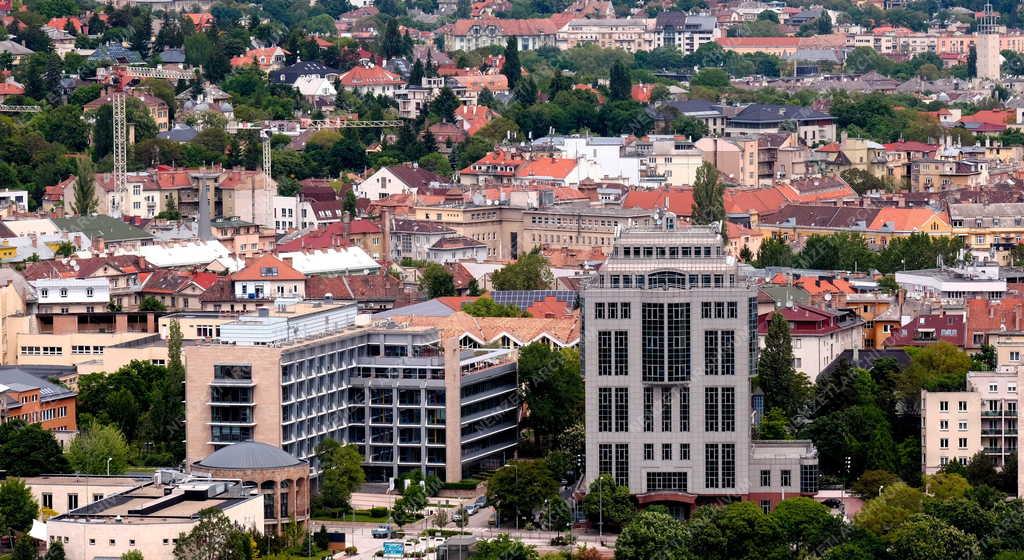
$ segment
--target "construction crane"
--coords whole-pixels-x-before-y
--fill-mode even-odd
[[[41,111],[41,107],[34,105],[12,105],[0,104],[0,112],[29,113],[35,113]]]
[[[366,120],[324,119],[310,121],[309,128],[321,129],[340,128],[393,128],[403,126],[403,121],[399,120]],[[261,131],[262,141],[263,160],[262,169],[268,177],[272,177],[272,158],[271,141],[273,134],[273,129],[265,129]]]
[[[167,70],[145,67],[117,66],[109,73],[106,80],[116,88],[111,97],[113,112],[112,118],[113,136],[113,171],[115,183],[115,190],[118,194],[111,212],[115,216],[120,216],[123,205],[127,203],[128,188],[127,183],[127,140],[126,95],[125,88],[133,79],[145,79],[149,78],[177,80],[187,80],[195,77],[195,73],[189,72]]]

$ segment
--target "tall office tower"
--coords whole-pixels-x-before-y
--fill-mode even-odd
[[[817,453],[809,441],[759,442],[752,441],[751,379],[756,372],[758,347],[756,287],[733,258],[724,255],[717,226],[682,227],[672,214],[662,214],[653,228],[625,230],[616,238],[610,258],[583,289],[583,363],[586,387],[586,481],[608,474],[636,495],[640,504],[665,503],[677,516],[685,516],[696,506],[724,499],[752,499],[768,510],[787,495],[810,494],[817,490]]]

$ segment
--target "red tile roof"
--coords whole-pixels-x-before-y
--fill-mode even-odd
[[[909,323],[892,332],[891,336],[882,343],[886,347],[924,346],[943,341],[963,348],[965,341],[965,325],[963,315],[922,315],[915,318]]]
[[[264,255],[249,261],[245,268],[231,275],[232,281],[257,281],[261,280],[278,281],[305,280],[305,275],[283,261],[272,255]]]
[[[564,158],[542,158],[527,161],[518,167],[515,172],[516,177],[525,178],[535,177],[544,178],[565,179],[577,166],[577,160]]]
[[[898,142],[890,143],[884,145],[887,152],[920,152],[929,153],[937,151],[939,147],[938,145],[933,145],[915,141],[902,141]]]
[[[397,86],[405,83],[401,77],[378,66],[367,67],[367,66],[358,65],[339,77],[340,84],[345,87],[362,87],[385,86],[390,85]]]

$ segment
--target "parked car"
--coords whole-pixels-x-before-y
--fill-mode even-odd
[[[487,503],[487,499],[486,496],[479,496],[473,503],[478,509],[486,507]]]
[[[393,533],[393,529],[390,525],[384,524],[386,525],[379,525],[371,530],[371,534],[373,538],[378,539],[384,539],[391,538]]]
[[[475,515],[478,511],[478,506],[474,503],[465,507],[466,514],[469,516]]]

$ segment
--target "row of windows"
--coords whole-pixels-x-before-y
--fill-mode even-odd
[[[69,293],[67,288],[59,288],[59,297],[64,298],[68,297]],[[43,287],[40,291],[40,297],[47,298],[49,294],[49,289]],[[94,296],[94,288],[88,287],[90,288],[86,288],[86,297],[90,297],[90,298]]]
[[[944,400],[939,402],[939,412],[949,412],[949,401]],[[968,412],[968,405],[967,401],[958,401],[958,405],[957,408],[958,412]]]
[[[627,302],[618,303],[614,302],[602,303],[603,302],[595,303],[594,314],[594,319],[631,319],[631,304]]]
[[[958,449],[964,450],[968,448],[968,438],[958,438]],[[940,449],[949,449],[949,438],[940,438]]]
[[[610,475],[618,485],[629,486],[629,444],[619,443],[621,444],[598,444],[599,475]]]
[[[792,487],[792,471],[787,469],[788,470],[780,470],[780,486],[784,488]],[[760,486],[766,488],[772,486],[772,471],[766,469],[760,471]]]
[[[21,355],[50,356],[58,356],[63,355],[63,348],[58,346],[21,346]]]
[[[705,387],[705,432],[735,432],[735,387]]]
[[[735,444],[705,444],[705,488],[735,488],[736,484],[735,451]]]
[[[689,387],[683,387],[673,388],[668,386],[659,388],[660,396],[661,419],[660,426],[662,432],[668,433],[673,431],[673,417],[674,402],[678,399],[678,428],[680,432],[688,432],[690,428],[690,410]],[[655,420],[654,406],[655,400],[655,387],[644,387],[643,398],[643,432],[654,432]],[[675,394],[679,394],[676,400]]]
[[[735,375],[735,336],[734,331],[728,330],[718,331],[709,329],[705,334],[705,375]]]
[[[721,257],[723,253],[720,245],[714,246],[676,246],[664,247],[660,246],[656,247],[648,246],[625,246],[621,247],[621,256],[627,258],[641,258],[646,259],[657,258],[661,259],[668,258],[681,258],[700,257],[704,258],[717,257]],[[617,249],[612,255],[618,257],[620,252]]]
[[[663,443],[661,446],[661,455],[660,459],[663,461],[673,461],[673,445],[670,443]],[[681,443],[679,446],[679,452],[678,461],[690,461],[690,443]],[[655,461],[654,444],[646,443],[644,446],[644,461]]]
[[[644,382],[678,382],[690,380],[690,307],[688,303],[642,303],[641,320],[642,349],[641,356],[642,374]]]
[[[625,387],[608,388],[604,387],[598,389],[598,432],[629,432],[629,412],[628,401],[629,389]]]
[[[98,345],[72,345],[72,355],[78,355],[103,354],[105,347]]]
[[[939,425],[940,431],[949,431],[949,420],[940,420]],[[968,431],[968,421],[962,420],[958,422],[958,431]]]
[[[738,302],[701,302],[701,315],[703,319],[724,319],[722,318],[735,319],[738,315]]]
[[[647,275],[601,275],[597,277],[599,287],[607,286],[614,289],[621,288],[629,289],[633,288],[642,289],[646,287],[651,289],[664,288],[692,289],[697,288],[718,288],[735,286],[736,278],[734,274],[685,274],[674,272],[658,272]]]
[[[622,330],[615,331],[598,331],[598,375],[628,375],[628,365],[629,341],[628,331]]]

